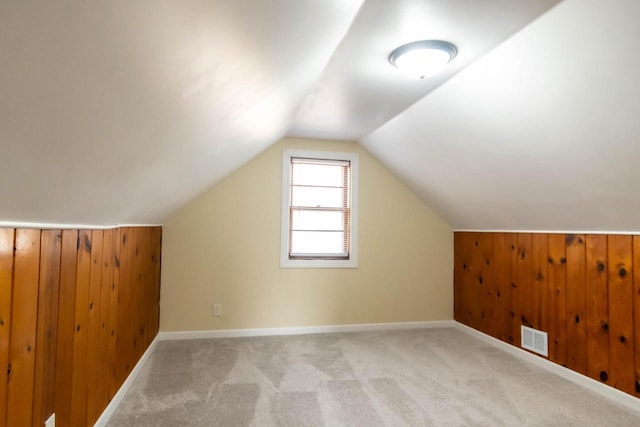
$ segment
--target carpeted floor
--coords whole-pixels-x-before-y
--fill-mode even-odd
[[[421,330],[177,341],[160,341],[110,422],[109,426],[480,426],[640,426],[640,413],[615,404],[589,391],[454,329],[427,329]]]

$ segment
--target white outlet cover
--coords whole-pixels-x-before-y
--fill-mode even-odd
[[[222,305],[220,304],[214,304],[213,307],[213,316],[222,316]]]
[[[45,427],[55,427],[55,414],[54,412],[45,422]]]

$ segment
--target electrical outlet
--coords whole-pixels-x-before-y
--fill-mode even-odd
[[[220,304],[213,304],[213,316],[215,317],[222,316],[222,305]]]
[[[54,412],[45,422],[45,427],[55,427],[55,414]]]

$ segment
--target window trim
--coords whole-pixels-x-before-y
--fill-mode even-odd
[[[358,187],[359,175],[358,154],[349,152],[338,152],[284,149],[282,161],[282,187],[280,268],[358,268]],[[290,218],[289,213],[290,205],[291,157],[325,160],[341,160],[350,162],[351,185],[350,228],[350,238],[349,259],[289,259],[289,238]]]

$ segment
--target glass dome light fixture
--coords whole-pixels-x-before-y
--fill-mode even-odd
[[[414,78],[423,79],[433,76],[443,69],[457,54],[457,50],[456,46],[448,42],[439,40],[419,40],[400,46],[391,52],[389,58],[389,62],[404,73]]]

